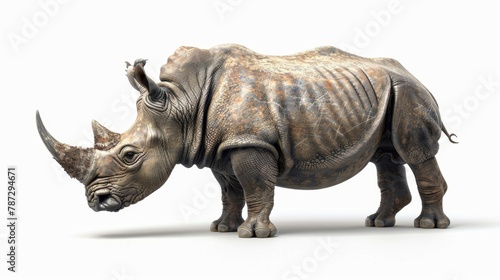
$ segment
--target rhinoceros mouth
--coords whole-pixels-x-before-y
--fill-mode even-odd
[[[89,203],[89,207],[96,211],[96,212],[101,211],[107,211],[116,212],[122,209],[124,205],[121,200],[117,195],[111,193],[111,191],[107,189],[100,189],[94,193],[93,198]]]

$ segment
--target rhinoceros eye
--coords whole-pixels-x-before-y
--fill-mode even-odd
[[[136,161],[139,154],[135,152],[131,151],[126,151],[128,152],[125,152],[122,158],[125,163],[128,164],[132,164]]]

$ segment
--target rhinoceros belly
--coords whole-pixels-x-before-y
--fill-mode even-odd
[[[384,119],[390,92],[390,83],[384,81],[385,77],[374,70],[342,67],[320,73],[320,77],[295,77],[282,80],[273,86],[275,92],[269,106],[275,119],[280,135],[280,175],[276,185],[289,188],[308,189],[323,188],[340,183],[352,177],[364,168],[370,160],[378,147],[384,127]]]

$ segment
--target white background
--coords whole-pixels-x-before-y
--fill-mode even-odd
[[[3,1],[0,5],[1,93],[1,169],[13,164],[18,169],[18,274],[7,272],[7,226],[0,226],[0,279],[101,279],[106,280],[145,279],[291,279],[499,279],[500,253],[498,115],[500,89],[499,64],[499,8],[495,1],[410,1],[248,1],[242,0],[166,1],[72,1]],[[179,165],[162,188],[138,204],[117,213],[94,213],[87,205],[82,185],[65,174],[45,148],[36,131],[35,112],[39,110],[48,129],[59,140],[76,145],[91,146],[91,120],[95,119],[116,131],[125,131],[134,122],[136,93],[125,78],[123,61],[141,57],[150,59],[145,70],[154,78],[158,77],[160,67],[180,45],[208,48],[221,43],[238,43],[264,54],[289,54],[324,45],[338,46],[368,57],[387,56],[398,60],[434,93],[448,129],[459,136],[460,145],[454,145],[442,138],[438,160],[449,186],[443,206],[453,225],[447,230],[423,230],[413,228],[413,220],[420,212],[420,202],[412,174],[407,172],[414,201],[399,213],[396,228],[364,228],[364,218],[376,210],[379,200],[375,169],[371,164],[356,177],[338,186],[318,191],[296,191],[277,188],[275,207],[271,217],[278,228],[278,237],[269,239],[238,239],[236,233],[221,234],[209,232],[209,224],[221,214],[220,193],[209,170],[187,169]],[[0,196],[0,217],[6,216],[6,186]]]

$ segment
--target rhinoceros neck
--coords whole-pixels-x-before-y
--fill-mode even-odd
[[[174,93],[172,97],[171,102],[173,117],[179,125],[182,139],[176,139],[182,143],[179,147],[179,160],[176,162],[189,167],[195,164],[201,167],[206,166],[202,164],[207,160],[205,154],[205,131],[206,117],[211,98],[212,90],[217,83],[219,74],[220,67],[224,64],[225,58],[225,53],[217,50],[208,50],[189,47],[180,47],[169,58],[166,64],[161,67],[160,80],[171,84]]]
[[[203,154],[203,144],[205,132],[204,126],[205,110],[208,98],[208,92],[200,92],[199,96],[196,98],[197,102],[189,106],[181,121],[182,133],[182,142],[183,144],[180,161],[179,163],[187,167],[191,167],[195,164],[199,163]]]
[[[209,75],[201,89],[197,91],[193,91],[190,96],[188,105],[183,107],[181,111],[182,117],[180,121],[182,129],[182,138],[183,146],[179,163],[187,167],[191,167],[196,164],[199,168],[208,166],[211,160],[209,156],[207,156],[206,133],[207,114],[211,101],[214,86],[217,82],[218,76],[216,67],[211,75]]]

